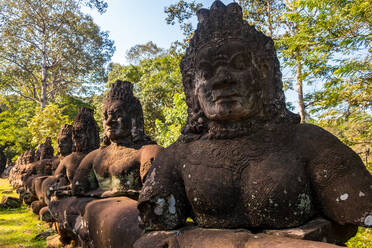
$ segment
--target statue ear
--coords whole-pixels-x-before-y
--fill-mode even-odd
[[[131,135],[134,142],[138,137],[137,123],[136,119],[137,118],[131,117]]]

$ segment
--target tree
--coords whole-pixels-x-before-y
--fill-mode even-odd
[[[108,6],[109,5],[105,2],[107,1],[97,0],[85,0],[84,3],[87,6],[91,8],[95,8],[97,9],[100,14],[101,12],[101,14],[105,12]]]
[[[62,125],[67,124],[71,124],[68,119],[68,116],[64,115],[61,108],[59,108],[57,104],[51,103],[46,105],[43,112],[39,106],[36,109],[35,115],[33,116],[28,124],[28,128],[32,136],[31,145],[36,146],[43,142],[46,137],[50,137],[53,141],[54,148],[56,148],[56,141],[58,132]]]
[[[93,22],[91,17],[80,12],[79,1],[71,0],[27,0],[23,1],[11,0],[0,0],[0,35],[1,39],[0,46],[0,89],[4,92],[11,92],[38,103],[42,109],[51,101],[59,96],[72,92],[78,88],[86,87],[87,83],[103,81],[105,74],[104,67],[111,57],[114,51],[113,42],[109,40],[107,32],[102,32]],[[105,6],[103,1],[84,1],[92,6]]]
[[[178,2],[169,6],[165,8],[164,12],[168,15],[166,19],[167,24],[168,24],[174,25],[177,21],[186,38],[190,38],[191,34],[193,33],[194,27],[193,28],[192,23],[190,20],[195,14],[203,5],[200,3],[195,2],[197,1],[189,1],[179,0]]]
[[[0,96],[0,148],[4,150],[6,157],[14,160],[16,156],[27,150],[32,148],[31,142],[32,136],[30,132],[27,127],[28,123],[31,119],[35,112],[36,103],[32,101],[26,100],[18,96],[14,95],[7,96]]]
[[[155,44],[151,41],[150,41],[145,44],[139,44],[132,47],[127,51],[126,56],[127,60],[132,63],[137,63],[142,60],[151,58],[155,58],[155,57],[164,53],[164,49],[160,48]]]

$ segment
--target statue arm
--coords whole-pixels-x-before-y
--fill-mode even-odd
[[[372,227],[372,177],[357,154],[331,134],[318,127],[312,126],[308,131],[311,152],[309,158],[309,170],[311,178],[313,190],[315,194],[315,199],[320,206],[322,212],[329,218],[340,224],[351,224],[368,227]]]
[[[158,145],[145,145],[147,146],[143,146],[140,151],[140,156],[139,160],[140,164],[140,176],[143,183],[144,181],[146,176],[157,156],[164,148]]]
[[[138,208],[140,212],[141,221],[147,230],[168,230],[175,229],[185,223],[190,208],[187,199],[183,183],[183,180],[177,169],[170,161],[175,161],[174,157],[168,157],[175,155],[170,151],[169,153],[165,152],[161,153],[155,160],[153,165],[149,171],[140,194],[138,204]]]
[[[66,173],[66,169],[64,165],[64,160],[62,160],[58,165],[57,169],[55,171],[54,175],[57,176],[62,175],[60,174],[65,175]]]
[[[72,194],[75,195],[85,195],[83,196],[89,195],[89,191],[91,191],[97,188],[98,186],[97,180],[93,171],[93,162],[95,155],[95,150],[87,155],[80,163],[78,167],[72,182]]]

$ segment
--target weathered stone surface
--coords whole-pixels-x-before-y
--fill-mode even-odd
[[[37,200],[38,200],[35,195],[27,191],[23,191],[22,195],[21,193],[20,196],[20,200],[21,198],[26,205],[31,205],[31,203]]]
[[[36,213],[34,214],[39,215],[40,210],[47,205],[43,202],[39,200],[35,200],[37,201],[33,201],[30,206],[33,213]]]
[[[13,208],[17,208],[21,207],[22,203],[22,201],[18,198],[7,196],[3,196],[1,202],[1,208],[9,208],[9,209]]]
[[[193,228],[184,228],[179,230],[169,231],[158,231],[145,234],[134,244],[133,248],[164,248],[162,247],[172,248],[239,248],[243,247],[256,248],[335,248],[340,246],[319,242],[300,240],[264,234],[253,234],[247,230],[241,229],[215,229]]]
[[[86,207],[85,214],[82,223],[84,226],[84,220],[88,231],[85,238],[94,247],[112,247],[131,248],[136,240],[142,235],[143,231],[139,226],[137,205],[137,201],[124,197],[110,197],[112,198],[103,199],[90,202]]]
[[[84,227],[80,225],[80,221],[85,212],[85,208],[87,204],[91,201],[96,200],[95,198],[81,197],[80,198],[74,197],[68,197],[55,201],[51,201],[48,206],[53,218],[57,223],[58,234],[60,235],[64,244],[68,244],[72,240],[78,242],[78,235]]]
[[[50,212],[48,207],[46,206],[42,208],[41,208],[39,212],[39,219],[46,222],[50,223],[55,222],[55,221]]]
[[[141,176],[145,175],[147,171],[140,172],[142,168],[148,167],[148,163],[154,160],[155,155],[162,149],[154,144],[144,133],[143,118],[142,108],[138,99],[133,96],[133,85],[129,82],[117,81],[111,88],[105,100],[103,109],[104,117],[103,127],[106,138],[106,145],[90,153],[84,160],[79,167],[72,186],[74,194],[91,196],[92,194],[99,197],[106,197],[124,194],[129,190],[140,190],[142,185]]]
[[[55,234],[55,235],[47,237],[46,239],[47,245],[48,248],[59,248],[66,247],[60,240],[60,236],[57,234]]]
[[[72,136],[73,126],[68,124],[66,124],[61,127],[57,137],[58,151],[58,156],[53,159],[52,166],[52,174],[54,174],[60,163],[65,157],[72,153],[73,146],[72,141]],[[42,183],[50,176],[39,176],[35,178],[34,178],[32,182],[32,185],[34,189],[36,195],[39,200],[45,203],[47,203],[45,197],[44,199],[45,195],[43,192],[43,188]]]
[[[274,229],[263,230],[263,233],[283,237],[298,239],[317,241],[326,242],[335,244],[342,245],[348,240],[355,235],[358,229],[356,225],[339,225],[323,218],[317,218],[311,221],[310,221],[304,225],[295,228],[283,229],[276,230]]]
[[[37,235],[32,239],[35,240],[46,240],[48,236],[49,237],[51,236],[56,233],[52,230],[50,229],[45,231],[44,231],[41,233]]]
[[[185,55],[180,64],[188,109],[188,118],[180,139],[160,153],[149,172],[139,199],[140,216],[146,228],[156,230],[169,230],[182,227],[189,216],[193,217],[198,226],[208,228],[245,228],[253,230],[290,228],[305,224],[319,215],[341,225],[372,226],[372,177],[366,169],[358,155],[331,134],[319,127],[308,124],[300,124],[299,117],[286,109],[282,85],[280,67],[276,54],[273,40],[259,32],[243,20],[240,6],[234,2],[226,6],[220,1],[215,1],[210,10],[202,9],[198,12],[199,23]]]
[[[64,158],[59,164],[54,176],[49,177],[43,180],[41,188],[41,193],[43,201],[48,204],[52,217],[58,224],[58,231],[65,243],[77,239],[76,233],[74,233],[74,227],[77,216],[84,214],[84,209],[87,202],[94,200],[93,198],[85,199],[80,199],[69,197],[71,194],[71,189],[70,185],[74,177],[77,168],[86,154],[99,147],[99,142],[98,127],[94,119],[93,110],[85,108],[81,108],[75,118],[72,130],[72,139],[74,146],[74,152]]]
[[[19,156],[15,164],[10,171],[8,179],[13,188],[17,189],[24,186],[22,178],[24,174],[26,174],[29,169],[29,165],[35,161],[35,151],[33,150],[29,150]]]
[[[100,198],[108,198],[90,202],[85,209],[86,213],[75,218],[74,230],[79,236],[79,241],[95,247],[103,247],[123,245],[128,248],[139,236],[142,231],[138,226],[138,216],[135,201],[127,197],[137,199],[138,193],[142,186],[142,181],[155,158],[162,148],[154,144],[144,133],[142,108],[138,99],[133,96],[133,85],[129,82],[117,81],[111,88],[105,100],[103,109],[104,119],[105,145],[98,149],[88,154],[80,164],[72,184],[73,195]],[[117,235],[113,230],[117,230],[121,235]],[[75,204],[79,204],[80,198],[77,199]]]

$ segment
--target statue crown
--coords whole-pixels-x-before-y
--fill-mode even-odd
[[[95,124],[94,115],[94,111],[95,110],[91,109],[85,107],[83,107],[79,109],[77,114],[74,120],[74,124],[81,123],[89,123],[94,122]]]
[[[113,101],[118,100],[122,101],[129,102],[134,98],[133,91],[133,85],[129,81],[125,81],[117,80],[116,82],[110,85],[110,89],[106,97],[106,101]]]
[[[233,38],[242,38],[242,30],[244,27],[245,22],[242,15],[242,8],[236,3],[231,3],[226,6],[220,1],[216,0],[211,6],[210,10],[202,8],[197,13],[199,23],[193,39],[194,46],[201,47],[206,43],[213,41],[217,42],[222,39]]]
[[[61,128],[59,134],[66,135],[71,135],[72,133],[72,125],[66,124],[64,124]]]

